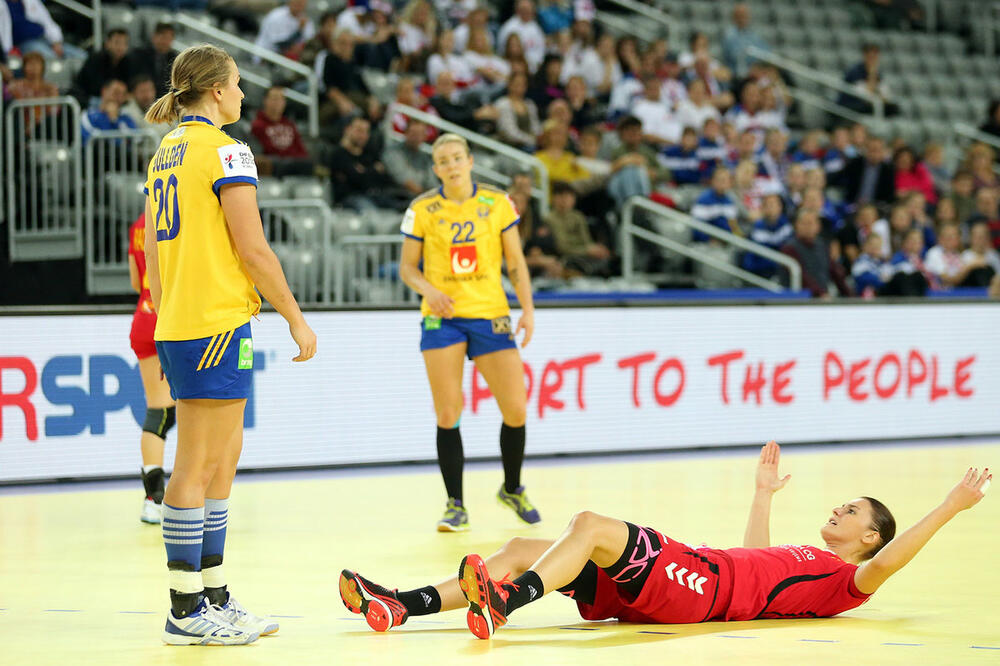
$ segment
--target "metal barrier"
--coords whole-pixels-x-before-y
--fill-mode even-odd
[[[318,76],[314,70],[300,63],[258,46],[254,43],[218,29],[199,20],[179,12],[171,18],[174,22],[202,35],[210,41],[216,41],[226,46],[239,49],[290,72],[301,76],[307,81],[308,93],[302,93],[291,88],[285,88],[285,94],[288,100],[305,105],[308,110],[308,131],[310,136],[315,137],[319,135],[319,87]],[[245,67],[240,73],[243,80],[266,89],[273,85],[272,80]],[[178,40],[176,44],[180,48],[191,46]]]
[[[687,239],[673,238],[636,226],[634,222],[635,209],[638,208],[666,219],[683,229],[685,234],[692,229],[700,231],[730,246],[768,259],[786,268],[789,274],[790,289],[797,291],[802,288],[801,268],[798,263],[786,255],[728,232],[640,196],[633,196],[627,200],[623,208],[621,230],[622,272],[625,279],[635,278],[633,238],[639,238],[705,265],[718,272],[738,278],[750,284],[775,292],[784,291],[784,287],[773,281],[766,279],[713,256],[703,247],[691,246]]]
[[[1000,151],[1000,137],[990,134],[985,133],[970,125],[963,123],[954,123],[952,126],[952,133],[949,137],[948,146],[948,152],[951,153],[951,157],[957,160],[961,159],[958,154],[961,150],[958,144],[960,139],[965,139],[971,141],[985,144],[991,147],[996,151]],[[994,173],[1000,174],[1000,165],[994,164],[993,169]]]
[[[523,166],[526,170],[536,172],[538,187],[532,189],[532,196],[538,200],[540,213],[543,218],[549,213],[549,177],[547,167],[538,159],[532,155],[516,149],[496,140],[469,130],[445,120],[437,116],[406,105],[393,103],[389,106],[385,115],[384,130],[387,141],[402,140],[392,128],[392,120],[395,115],[399,114],[419,120],[447,132],[458,134],[474,146],[483,148]],[[499,182],[503,185],[508,184],[510,179],[499,170],[479,169],[474,167],[474,171]]]
[[[335,304],[363,303],[395,306],[419,303],[419,295],[403,283],[398,273],[402,247],[400,235],[388,235],[354,236],[341,237],[334,246],[333,259],[335,266],[333,272],[333,291]]]
[[[147,166],[161,139],[153,130],[124,130],[104,131],[98,130],[91,133],[84,152],[84,162],[86,177],[85,197],[86,231],[86,258],[85,269],[88,294],[117,294],[131,291],[128,272],[128,252],[127,229],[144,210],[146,199],[144,192]]]
[[[88,6],[74,0],[51,0],[54,2],[74,11],[91,20],[93,28],[91,50],[98,51],[102,48],[104,40],[102,23],[103,19],[102,10],[102,0],[90,0],[92,6]]]
[[[616,5],[630,12],[634,16],[625,16],[599,9],[595,13],[595,20],[610,30],[626,35],[634,35],[647,42],[651,42],[659,38],[665,38],[678,39],[677,26],[666,12],[636,0],[608,0],[608,4]],[[641,16],[641,20],[635,20]]]
[[[826,96],[808,91],[799,86],[789,86],[788,91],[791,96],[803,103],[818,107],[829,113],[837,115],[853,122],[868,123],[872,118],[880,120],[884,117],[884,102],[879,96],[853,86],[828,73],[809,67],[776,53],[751,46],[746,51],[748,55],[773,65],[790,73],[799,79],[809,81],[825,88],[866,100],[874,107],[872,115],[861,114],[832,101]]]
[[[80,107],[73,97],[53,97],[14,101],[5,110],[5,146],[4,164],[10,261],[77,258],[83,255],[83,223]]]
[[[301,304],[330,304],[332,300],[329,286],[331,282],[331,240],[335,233],[334,213],[323,199],[276,199],[259,202],[259,207],[265,236],[280,261],[290,288]]]

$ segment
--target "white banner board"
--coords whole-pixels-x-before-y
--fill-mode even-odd
[[[537,312],[535,338],[523,352],[529,386],[527,454],[573,453],[746,444],[773,438],[783,443],[1000,434],[1000,347],[993,336],[1000,328],[1000,309],[991,304],[930,304],[886,306],[820,306],[802,305],[544,309]],[[292,364],[295,348],[279,315],[266,313],[255,325],[254,393],[248,404],[242,468],[257,468],[425,460],[435,459],[435,420],[419,347],[419,314],[399,312],[311,312],[307,318],[319,337],[319,354],[309,363]],[[121,315],[0,317],[0,481],[133,474],[140,468],[139,433],[145,407],[136,361],[128,345],[130,317]],[[498,455],[499,412],[482,379],[469,364],[464,379],[465,410],[460,424],[467,457]],[[172,460],[175,431],[169,437],[167,461]]]

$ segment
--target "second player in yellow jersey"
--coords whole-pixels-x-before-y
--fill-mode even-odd
[[[501,281],[503,254],[501,234],[519,222],[518,214],[505,191],[474,182],[471,197],[462,202],[445,198],[443,188],[435,189],[414,200],[405,215],[401,233],[423,243],[423,274],[431,284],[454,300],[453,317],[494,319],[509,314],[510,308]],[[421,308],[424,316],[433,315],[425,298]]]
[[[438,458],[448,498],[445,514],[438,523],[438,531],[468,530],[469,519],[463,496],[463,448],[459,427],[463,403],[462,380],[465,356],[473,360],[496,399],[503,418],[499,439],[505,479],[497,494],[498,501],[511,508],[524,522],[537,523],[541,517],[529,501],[520,480],[525,444],[526,392],[523,367],[515,337],[524,330],[523,345],[529,343],[534,327],[534,309],[530,281],[517,226],[520,216],[503,190],[471,182],[473,159],[466,140],[456,134],[444,134],[432,146],[433,169],[443,186],[412,201],[401,226],[404,238],[400,264],[400,279],[423,296],[420,348],[424,359],[436,412]],[[522,311],[516,326],[512,324],[508,302],[501,279],[504,261]]]

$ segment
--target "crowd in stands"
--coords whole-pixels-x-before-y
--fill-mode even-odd
[[[981,143],[971,147],[957,169],[948,168],[942,145],[911,146],[870,133],[862,123],[789,130],[793,104],[781,72],[747,54],[747,47],[770,48],[754,27],[749,4],[737,3],[720,45],[698,32],[682,45],[663,39],[642,45],[634,36],[615,37],[596,28],[594,0],[525,0],[484,4],[474,0],[352,0],[344,10],[312,19],[305,0],[254,4],[268,11],[224,13],[238,28],[256,30],[256,45],[311,66],[320,80],[321,141],[304,141],[300,118],[286,110],[285,87],[304,90],[299,80],[280,81],[267,91],[259,108],[243,111],[251,122],[244,138],[252,144],[262,175],[314,175],[328,179],[335,204],[364,212],[376,207],[402,209],[410,198],[437,185],[422,145],[438,136],[436,128],[398,113],[388,120],[400,140],[386,141],[380,130],[387,110],[365,83],[365,68],[399,75],[394,100],[496,139],[538,158],[548,168],[552,207],[543,218],[531,196],[532,175],[515,173],[509,194],[522,214],[521,234],[533,274],[555,278],[577,275],[612,276],[616,271],[621,205],[637,194],[669,206],[685,207],[698,220],[791,257],[803,267],[804,287],[815,297],[909,295],[962,286],[986,286],[1000,271],[1000,213],[994,151]],[[173,25],[157,24],[148,43],[130,44],[126,30],[109,29],[101,49],[88,54],[69,91],[84,107],[83,131],[145,127],[144,110],[170,87],[167,77],[175,55]],[[51,96],[58,91],[45,80],[45,62],[72,55],[41,0],[2,0],[0,17],[4,95],[16,99]],[[871,113],[871,95],[881,98],[889,115],[899,107],[880,74],[878,45],[866,44],[843,80],[867,92],[842,96],[840,103],[861,113]],[[789,280],[779,264],[751,252],[732,257],[742,268],[764,277]],[[1000,136],[1000,106],[997,102],[982,130]],[[15,75],[6,65],[8,53],[20,53],[23,65]],[[718,244],[717,238],[696,229],[693,243]],[[688,206],[678,194],[698,188]],[[656,271],[656,256],[647,256],[647,270]]]

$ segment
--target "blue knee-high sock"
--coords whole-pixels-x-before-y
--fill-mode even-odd
[[[162,532],[166,551],[172,609],[176,617],[185,617],[195,610],[200,600],[202,589],[201,561],[204,524],[204,507],[178,508],[163,503]]]
[[[206,499],[204,510],[204,536],[200,561],[205,592],[211,604],[224,605],[228,600],[228,594],[222,566],[227,526],[228,522],[229,498],[223,499]]]

